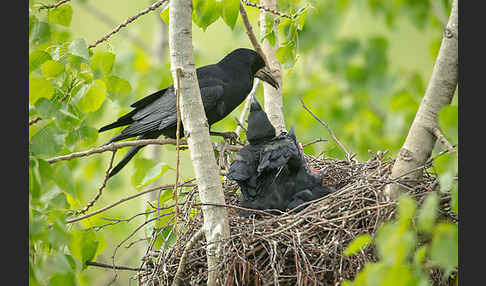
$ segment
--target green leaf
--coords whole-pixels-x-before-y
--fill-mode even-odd
[[[73,40],[71,44],[69,46],[69,52],[73,55],[78,56],[85,59],[89,59],[89,53],[86,42],[85,41],[83,38],[79,38],[74,40]]]
[[[293,63],[295,59],[295,44],[292,42],[288,42],[286,43],[285,43],[276,50],[276,56],[279,62],[285,67],[291,66]]]
[[[430,249],[430,258],[432,263],[442,268],[446,271],[446,275],[455,268],[458,264],[458,230],[457,225],[449,222],[439,223],[435,228]]]
[[[50,26],[47,22],[34,22],[31,32],[29,36],[30,41],[34,43],[35,44],[42,44],[50,40],[51,31],[50,30]]]
[[[167,6],[162,11],[160,14],[160,16],[162,20],[167,25],[169,25],[169,5],[165,5]]]
[[[72,18],[72,15],[73,11],[70,5],[66,4],[64,5],[58,6],[57,8],[48,10],[47,17],[48,21],[56,23],[65,26],[69,26],[71,22]]]
[[[153,182],[163,175],[165,172],[171,168],[169,165],[163,162],[161,162],[149,170],[147,171],[145,176],[137,187],[139,189]]]
[[[426,233],[432,233],[433,227],[434,227],[438,212],[437,212],[439,205],[439,198],[436,192],[432,192],[427,195],[418,213],[417,224],[418,229]]]
[[[115,59],[115,54],[114,54],[110,52],[95,52],[92,57],[90,62],[91,69],[95,72],[101,71],[106,76],[108,76],[111,72]]]
[[[30,141],[30,150],[33,154],[51,156],[56,154],[62,150],[63,145],[64,141],[64,137],[58,133],[59,131],[54,122],[52,122],[43,128],[33,135]]]
[[[55,77],[62,73],[64,70],[64,65],[63,65],[56,61],[52,60],[46,60],[41,66],[42,74],[47,78]]]
[[[417,206],[416,201],[408,195],[407,194],[403,194],[399,197],[398,202],[398,213],[399,223],[403,226],[408,226],[411,222],[413,216],[414,216]]]
[[[362,234],[358,236],[346,247],[346,248],[343,253],[347,256],[351,256],[354,255],[370,244],[372,240],[372,237],[368,234]]]
[[[135,172],[131,178],[131,182],[134,187],[137,187],[141,183],[144,178],[146,174],[147,170],[154,168],[156,164],[153,160],[144,158],[136,158],[134,161]]]
[[[309,7],[309,4],[306,4],[306,6],[302,7],[296,12],[297,18],[296,17],[297,26],[299,30],[302,30],[305,23],[306,18],[307,14],[307,11]]]
[[[458,105],[446,105],[439,113],[438,121],[440,128],[448,141],[452,144],[456,144],[458,141]]]
[[[87,267],[85,263],[88,261],[92,261],[96,256],[97,250],[100,243],[94,230],[81,230],[77,229],[73,231],[73,236],[71,241],[68,247],[71,253],[77,260],[81,261],[83,271]]]
[[[451,190],[451,200],[450,205],[451,203],[451,208],[456,215],[458,214],[458,191],[457,184],[455,184]]]
[[[54,180],[59,188],[64,192],[65,192],[69,194],[74,197],[76,197],[76,193],[75,189],[76,189],[73,178],[73,172],[66,164],[62,164],[56,168],[56,176],[54,176]]]
[[[60,274],[62,273],[57,273],[50,277],[48,285],[53,286],[75,285],[77,285],[77,283],[75,277],[74,272],[68,272],[70,273]]]
[[[239,13],[240,1],[238,0],[226,0],[222,1],[222,15],[221,15],[225,23],[232,29],[234,29]]]
[[[422,246],[415,252],[414,257],[414,261],[413,259],[414,264],[418,267],[420,267],[426,256],[427,252],[427,246]]]
[[[41,66],[45,61],[52,59],[50,55],[46,52],[41,50],[37,50],[29,54],[29,73],[35,70]]]
[[[42,77],[37,77],[31,76],[33,77],[29,77],[29,103],[31,104],[35,104],[38,99],[41,98],[51,98],[54,93],[54,85],[49,81]]]
[[[206,28],[213,23],[221,16],[222,8],[221,2],[214,0],[193,0],[193,13],[192,17],[194,22],[198,26],[204,30],[208,29]]]
[[[78,100],[77,105],[81,111],[86,113],[95,111],[99,109],[102,105],[105,100],[107,91],[106,84],[101,80],[95,80],[89,87],[82,97]]]
[[[132,89],[130,83],[126,80],[122,78],[115,76],[110,76],[106,78],[106,84],[108,92],[111,96],[127,96],[131,94],[132,93]]]

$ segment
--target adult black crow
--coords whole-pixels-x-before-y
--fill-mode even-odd
[[[262,58],[258,53],[250,49],[240,48],[230,53],[217,63],[201,67],[196,70],[202,100],[209,127],[224,118],[243,102],[251,90],[255,76],[267,82],[277,89],[279,88],[278,83],[268,71]],[[174,86],[170,86],[139,100],[131,105],[135,109],[120,118],[115,122],[100,128],[99,132],[122,126],[129,125],[118,135],[109,140],[106,144],[133,137],[138,136],[138,139],[152,139],[163,135],[170,138],[176,138],[176,125],[177,121],[176,104],[176,96]],[[143,146],[133,146],[109,174],[109,178],[118,173]],[[211,132],[212,135],[230,135],[231,132],[223,133]],[[184,134],[182,123],[179,134]]]
[[[291,127],[288,133],[284,132],[277,136],[273,127],[255,97],[253,96],[249,113],[247,137],[250,143],[237,152],[236,157],[231,166],[227,177],[237,182],[240,188],[242,195],[240,206],[253,209],[285,211],[296,207],[305,202],[319,198],[331,192],[329,188],[322,186],[320,176],[311,171],[304,159],[302,147],[297,141],[293,127]],[[241,212],[244,217],[252,213]]]

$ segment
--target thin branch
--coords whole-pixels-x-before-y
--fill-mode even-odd
[[[140,271],[144,269],[140,268],[137,268],[125,266],[119,266],[115,265],[115,266],[107,264],[91,261],[87,261],[86,260],[85,265],[90,266],[94,266],[103,268],[107,268],[112,269],[114,268],[118,270],[125,270],[136,271]]]
[[[51,5],[44,5],[39,8],[40,10],[45,9],[53,9],[59,7],[61,5],[66,3],[70,1],[71,0],[62,0],[60,1],[55,3]]]
[[[98,147],[85,151],[77,152],[48,159],[46,160],[48,163],[52,163],[63,160],[70,160],[74,158],[82,157],[87,156],[98,153],[102,153],[108,151],[114,151],[124,147],[145,145],[154,144],[161,145],[172,144],[176,144],[176,139],[166,138],[164,139],[146,139],[136,140],[121,142],[116,142],[105,145]],[[180,144],[187,144],[183,140]]]
[[[181,256],[178,268],[176,274],[175,274],[172,286],[177,286],[181,282],[186,262],[187,255],[189,251],[196,242],[197,241],[202,237],[204,233],[203,228],[200,228],[193,236],[187,244]]]
[[[113,26],[117,24],[111,17],[111,16],[98,9],[92,5],[88,3],[84,3],[80,6],[83,8],[101,21],[109,26]],[[132,33],[128,30],[123,30],[125,31],[121,31],[121,34],[132,41],[135,44],[144,50],[150,53],[150,49],[146,43],[140,38]]]
[[[265,54],[262,49],[256,37],[252,27],[249,21],[248,16],[244,7],[242,3],[240,1],[240,14],[246,30],[246,32],[255,50],[255,51],[259,53],[263,59],[267,67],[268,65],[269,67],[268,61]]]
[[[165,2],[169,0],[161,0],[156,2],[149,7],[143,10],[135,15],[130,17],[120,24],[113,30],[100,39],[94,42],[88,46],[88,49],[90,49],[105,41],[120,30],[122,28],[126,26],[141,16],[146,14],[154,10],[160,6]]]
[[[252,97],[256,92],[258,88],[259,82],[260,84],[260,79],[256,78],[254,82],[252,89],[247,97],[247,98],[245,102],[244,108],[241,113],[239,119],[236,120],[238,124],[237,129],[236,127],[235,133],[239,136],[241,129],[245,130],[246,133],[247,131],[243,125],[244,120],[250,108],[251,99]]]
[[[287,18],[292,19],[293,17],[285,13],[283,13],[275,9],[268,8],[263,5],[246,0],[240,0],[247,6],[249,6],[257,8],[273,14],[278,16]]]
[[[320,139],[316,139],[304,144],[302,144],[302,147],[304,147],[317,143],[321,142],[325,142],[329,140],[325,139],[324,139],[318,138]]]
[[[151,188],[141,192],[121,199],[116,202],[102,208],[98,210],[80,217],[68,219],[67,218],[66,223],[71,223],[79,221],[95,215],[101,213],[118,205],[124,202],[135,198],[148,193],[159,190],[164,190],[171,189],[175,186],[171,184],[171,185],[158,186],[158,187]],[[196,185],[194,184],[187,184],[194,179],[187,181],[180,186],[192,187]]]
[[[177,189],[178,190],[179,173],[180,161],[180,151],[179,147],[180,133],[181,120],[180,101],[180,94],[181,78],[183,74],[182,68],[178,67],[176,70],[177,81],[176,98],[176,110],[177,114],[176,135],[176,167],[175,182],[173,192],[173,198],[176,204],[175,211],[176,211],[175,222],[173,227],[175,232],[176,238],[176,242],[178,235],[177,228],[177,224],[180,212],[179,205]],[[160,225],[160,220],[159,223]]]
[[[83,214],[87,212],[89,208],[91,208],[94,204],[100,197],[104,188],[106,187],[106,184],[109,178],[109,174],[112,168],[114,159],[116,152],[116,150],[114,150],[111,157],[109,164],[109,166],[106,171],[105,174],[104,180],[98,191],[97,195],[88,203],[84,209],[74,212],[77,214],[75,215],[82,214]]]
[[[308,109],[304,103],[303,99],[301,98],[299,98],[304,109],[308,111],[315,119],[328,129],[328,130],[330,134],[333,139],[344,152],[346,155],[347,160],[350,161],[352,157],[352,155],[348,152],[344,146],[337,138],[327,124],[316,116],[313,112]]]
[[[34,124],[39,121],[43,119],[41,117],[37,117],[29,121],[29,126]]]
[[[445,137],[441,131],[438,127],[431,128],[433,133],[439,141],[441,143],[447,148],[450,153],[454,153],[456,152],[454,147]]]

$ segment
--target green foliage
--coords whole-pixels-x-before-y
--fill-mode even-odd
[[[438,198],[437,193],[430,193],[416,213],[417,204],[413,198],[404,193],[398,200],[398,215],[396,220],[383,223],[377,231],[374,241],[379,259],[377,262],[367,263],[361,272],[357,275],[353,281],[346,281],[345,285],[429,285],[429,278],[427,274],[434,266],[444,271],[443,279],[447,279],[451,273],[458,265],[458,247],[457,224],[446,222],[436,222],[438,211]],[[369,241],[359,236],[351,242],[350,246],[362,244]],[[417,229],[413,223],[414,217],[417,221]],[[343,253],[349,255],[349,246]],[[431,235],[431,239],[426,239]]]
[[[362,234],[358,236],[346,247],[346,249],[342,252],[347,256],[351,256],[357,253],[368,245],[372,241],[372,237],[368,234]]]

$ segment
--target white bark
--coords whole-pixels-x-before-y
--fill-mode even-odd
[[[208,125],[202,102],[193,60],[192,33],[192,0],[171,0],[169,5],[169,44],[171,67],[175,87],[180,89],[181,116],[195,174],[198,186],[200,199],[202,203],[224,204],[225,202],[219,172],[210,138]],[[206,240],[209,244],[207,250],[208,272],[209,270],[207,285],[221,285],[221,281],[217,281],[219,270],[218,266],[222,247],[222,243],[214,242],[229,237],[229,226],[226,208],[206,206],[202,208],[204,219],[204,229]],[[180,86],[177,86],[177,79],[180,75]]]
[[[398,154],[392,170],[391,179],[403,176],[402,179],[409,179],[414,180],[423,175],[423,169],[407,174],[409,172],[424,165],[429,158],[436,143],[437,139],[433,132],[438,126],[438,114],[443,107],[450,104],[457,86],[458,74],[458,7],[457,0],[454,0],[448,22],[444,32],[443,39],[441,45],[428,86],[405,141],[401,149]],[[395,199],[403,188],[397,184],[389,184],[385,190],[385,194],[391,199]]]
[[[266,38],[262,44],[262,49],[267,58],[268,64],[273,76],[278,83],[280,88],[277,90],[266,82],[263,82],[264,94],[264,109],[268,116],[270,121],[275,128],[278,135],[281,131],[286,131],[285,121],[283,111],[283,106],[281,90],[282,90],[282,77],[281,66],[278,60],[277,60],[275,51],[278,49],[278,36],[277,23],[274,23],[275,39],[275,46],[272,46]],[[277,10],[277,0],[261,0],[259,3],[266,7]],[[265,14],[268,12],[261,10],[259,19],[260,27],[265,24]]]

